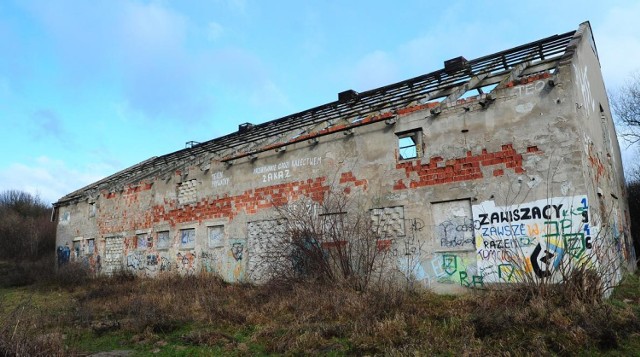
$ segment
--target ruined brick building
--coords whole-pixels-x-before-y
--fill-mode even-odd
[[[586,22],[574,30],[469,61],[462,57],[446,61],[443,69],[362,93],[350,90],[339,93],[337,101],[261,124],[242,124],[234,133],[147,160],[62,197],[55,205],[58,264],[80,259],[97,272],[109,274],[119,269],[130,269],[142,274],[215,272],[228,281],[250,280],[251,258],[262,244],[268,244],[275,231],[275,206],[307,197],[319,203],[331,189],[369,200],[371,213],[389,224],[381,249],[388,249],[398,271],[437,291],[452,292],[493,282],[510,282],[524,272],[544,277],[564,260],[614,267],[608,270],[608,279],[616,282],[622,269],[636,261],[631,240],[621,157],[590,25]],[[524,264],[515,267],[509,253],[518,248]]]

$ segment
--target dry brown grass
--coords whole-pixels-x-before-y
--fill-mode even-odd
[[[93,278],[74,288],[66,312],[55,315],[42,313],[43,306],[24,304],[1,315],[0,346],[7,355],[71,355],[76,348],[72,338],[63,341],[59,335],[63,329],[98,336],[121,332],[132,336],[130,344],[155,346],[190,326],[175,342],[192,346],[207,346],[238,355],[250,355],[257,351],[279,354],[420,355],[566,355],[580,353],[604,352],[617,348],[631,334],[640,332],[637,314],[628,304],[618,306],[599,299],[577,299],[561,288],[541,295],[525,286],[502,291],[479,292],[460,297],[440,296],[425,291],[419,292],[385,288],[372,288],[363,292],[346,285],[324,285],[316,283],[271,283],[260,286],[227,284],[215,276],[173,277],[142,279],[123,274],[111,278]]]

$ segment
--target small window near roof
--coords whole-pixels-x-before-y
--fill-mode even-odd
[[[421,157],[422,153],[422,131],[420,130],[415,131],[397,134],[398,138],[398,160],[408,160],[417,158]]]

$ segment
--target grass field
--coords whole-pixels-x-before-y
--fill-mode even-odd
[[[559,286],[542,294],[525,286],[504,291],[476,291],[463,296],[443,296],[424,291],[408,291],[388,286],[359,292],[347,287],[314,283],[273,283],[261,286],[228,284],[213,276],[172,277],[144,279],[122,274],[109,278],[91,278],[79,269],[54,274],[41,267],[40,274],[5,263],[0,265],[0,354],[25,356],[86,355],[103,351],[127,351],[132,355],[182,356],[205,355],[402,355],[631,355],[640,355],[640,279],[638,275],[628,275],[607,301],[594,297],[579,299]]]

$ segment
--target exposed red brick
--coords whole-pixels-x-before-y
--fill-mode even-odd
[[[504,165],[504,168],[511,169],[516,173],[522,173],[526,171],[522,168],[523,158],[522,154],[517,153],[512,144],[506,144],[501,146],[501,150],[496,152],[490,152],[486,149],[482,149],[481,153],[477,155],[473,155],[472,151],[467,151],[464,157],[445,159],[439,156],[431,157],[428,163],[422,164],[418,161],[415,166],[410,162],[397,163],[396,169],[400,170],[404,170],[406,178],[417,177],[417,179],[411,180],[408,184],[408,188],[415,188],[427,186],[479,179],[483,178],[481,167],[487,167],[499,165]],[[398,190],[407,189],[407,185],[403,180],[399,180],[394,184],[393,189]],[[493,176],[501,176],[505,173],[503,167],[498,167],[493,172]],[[542,152],[535,146],[535,150],[526,149],[529,154],[538,154]],[[444,160],[444,166],[441,164]]]
[[[386,240],[377,240],[376,242],[376,246],[378,251],[389,251],[392,245],[392,240],[388,239],[384,239]]]
[[[393,187],[394,190],[399,190],[408,188],[406,186],[402,180],[398,180]]]
[[[210,219],[225,219],[232,220],[240,211],[252,215],[262,210],[289,203],[305,196],[317,202],[323,202],[330,189],[325,176],[317,178],[279,184],[247,190],[237,196],[208,197],[188,205],[179,205],[177,201],[165,199],[162,205],[153,205],[149,210],[141,210],[140,206],[152,202],[153,196],[144,192],[149,185],[139,185],[131,187],[121,194],[103,192],[104,197],[118,199],[114,202],[116,209],[99,213],[98,225],[99,231],[103,234],[108,234],[113,232],[152,228],[157,223],[165,222],[173,226],[177,224],[189,222],[200,222]],[[340,175],[348,186],[343,190],[347,194],[351,192],[353,187],[362,186],[366,191],[368,183],[367,179],[358,179],[350,171]],[[117,216],[112,212],[120,212]]]

